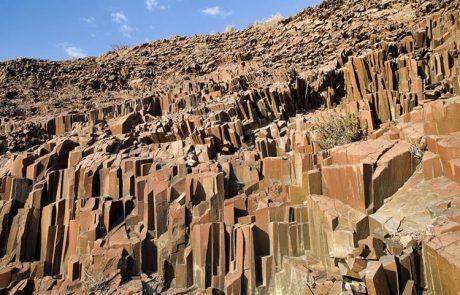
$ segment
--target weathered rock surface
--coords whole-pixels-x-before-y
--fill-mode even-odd
[[[460,54],[460,9],[457,1],[324,1],[326,2],[283,21],[258,24],[239,32],[165,40],[112,52],[100,57],[62,62],[19,60],[0,63],[0,93],[7,106],[0,111],[0,294],[164,293],[169,294],[439,294],[457,294],[460,287]],[[324,151],[316,139],[315,126],[326,109],[338,109],[355,114],[366,129],[366,139]]]

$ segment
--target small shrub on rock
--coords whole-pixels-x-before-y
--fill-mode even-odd
[[[334,112],[320,117],[317,121],[313,129],[315,135],[316,141],[323,149],[328,150],[334,147],[358,141],[364,137],[366,128],[362,128],[365,126],[361,126],[359,118],[355,115],[350,113],[344,113]]]
[[[421,163],[423,159],[424,153],[426,150],[426,143],[425,138],[419,137],[421,138],[415,139],[410,139],[408,140],[410,145],[410,151],[412,155],[417,161],[419,163]]]
[[[129,48],[129,45],[121,43],[117,44],[114,44],[111,46],[113,51],[117,51],[127,49]]]
[[[253,26],[256,28],[263,30],[271,30],[277,27],[277,26],[280,22],[284,20],[284,18],[279,12],[268,19],[261,21],[256,21]]]

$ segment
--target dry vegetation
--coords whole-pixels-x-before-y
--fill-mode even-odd
[[[410,151],[413,157],[420,163],[421,163],[423,159],[424,153],[426,150],[426,142],[424,138],[422,137],[421,137],[417,139],[410,139],[408,140],[410,145]]]
[[[365,134],[365,129],[361,125],[358,117],[355,114],[334,112],[320,117],[317,121],[314,130],[316,140],[324,150],[328,150],[334,147],[350,143],[362,139]]]
[[[119,44],[113,44],[111,47],[113,51],[117,51],[125,49],[128,49],[129,47],[129,45],[121,43],[117,43]]]
[[[84,290],[90,293],[95,292],[102,292],[108,288],[108,284],[107,283],[103,277],[101,273],[96,277],[95,277],[89,273],[87,269],[83,268],[83,270],[85,274],[85,278],[86,279],[82,280],[83,286],[83,290]]]
[[[270,30],[276,27],[280,22],[284,20],[284,17],[279,13],[278,13],[266,20],[260,21],[256,21],[253,26],[256,28],[263,30]]]
[[[229,33],[236,32],[237,31],[236,27],[232,25],[228,25],[225,29],[224,33],[225,31],[225,33]]]

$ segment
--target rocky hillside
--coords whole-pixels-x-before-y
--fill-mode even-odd
[[[314,79],[322,70],[327,71],[340,68],[337,62],[342,63],[350,56],[362,54],[382,41],[397,41],[409,34],[411,28],[424,15],[442,9],[450,9],[455,5],[449,1],[400,1],[369,1],[363,2],[347,1],[328,1],[317,7],[310,7],[297,15],[282,21],[275,19],[258,23],[244,30],[189,38],[177,37],[110,52],[99,57],[60,62],[22,59],[0,63],[0,98],[3,106],[0,115],[11,119],[22,120],[40,119],[52,113],[57,114],[67,110],[87,110],[97,108],[101,103],[117,101],[121,98],[129,98],[168,94],[185,83],[197,83],[201,82],[230,83],[234,78],[244,77],[245,88],[262,87],[274,82],[285,82],[295,73],[304,73]]]
[[[0,63],[0,294],[54,293],[65,294],[142,294],[457,294],[460,287],[460,8],[458,1],[331,0],[284,20],[274,18],[242,30],[206,36],[177,37],[114,51],[98,57],[59,62],[23,59]]]

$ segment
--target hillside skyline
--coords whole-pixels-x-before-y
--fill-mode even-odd
[[[197,34],[209,34],[222,32],[231,27],[242,29],[258,21],[264,20],[278,14],[287,17],[295,14],[310,6],[320,4],[320,0],[310,0],[306,1],[296,0],[287,2],[273,0],[265,1],[257,0],[246,2],[241,0],[227,1],[141,0],[127,2],[120,0],[103,0],[95,2],[88,0],[77,1],[73,0],[64,2],[56,0],[42,2],[26,0],[20,5],[12,0],[5,0],[0,3],[0,37],[3,41],[0,47],[0,61],[24,57],[31,58],[58,60],[100,55],[120,45],[130,46],[176,36],[191,36]]]

